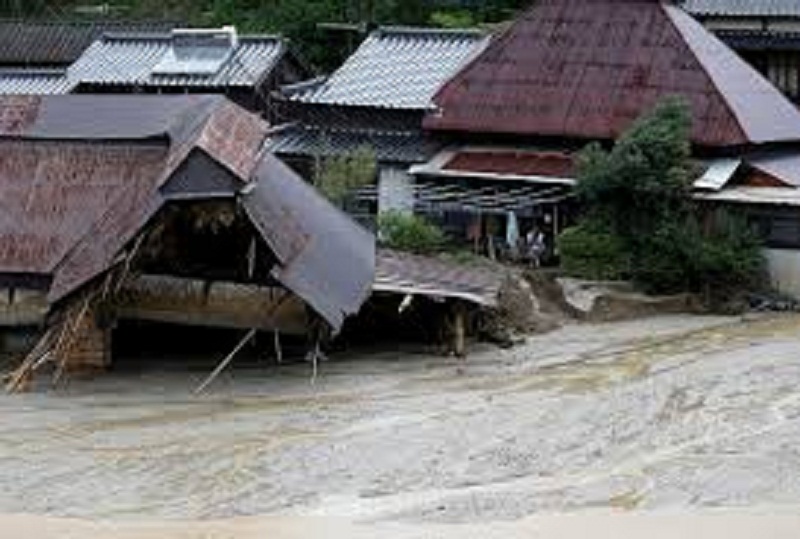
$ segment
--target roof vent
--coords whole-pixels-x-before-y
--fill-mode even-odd
[[[238,36],[234,26],[226,26],[220,29],[173,29],[171,37],[171,47],[153,70],[153,74],[164,75],[204,75],[208,76],[216,74],[233,54],[238,45]]]

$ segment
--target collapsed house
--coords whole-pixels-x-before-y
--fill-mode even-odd
[[[59,372],[106,368],[110,360],[110,341],[116,320],[127,318],[197,325],[302,332],[319,321],[336,333],[347,317],[357,312],[372,290],[375,255],[372,236],[335,208],[273,156],[262,151],[269,129],[264,121],[220,96],[22,96],[0,98],[0,283],[4,289],[0,326],[29,325],[45,314],[48,329],[15,378],[18,384],[42,363],[56,363]]]

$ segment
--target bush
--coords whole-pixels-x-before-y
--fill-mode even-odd
[[[558,246],[563,268],[568,274],[580,278],[596,280],[614,280],[626,278],[630,263],[623,241],[615,235],[599,230],[587,223],[565,230],[558,239]]]
[[[763,275],[763,259],[758,238],[739,217],[721,209],[704,216],[703,226],[693,216],[681,221],[663,223],[656,232],[640,242],[634,272],[636,281],[649,292],[666,293],[683,291],[702,292],[707,299],[729,295],[741,290],[760,285],[759,280]]]
[[[316,175],[315,184],[320,191],[334,204],[340,208],[344,208],[348,199],[355,190],[373,184],[377,173],[377,160],[373,149],[366,147],[359,147],[351,153],[325,159]]]
[[[442,249],[445,241],[444,235],[441,229],[419,216],[397,212],[389,212],[380,216],[378,222],[380,239],[382,244],[389,248],[421,254],[428,254],[436,252]]]

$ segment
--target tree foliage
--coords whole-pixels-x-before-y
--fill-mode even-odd
[[[608,151],[597,145],[589,145],[579,157],[577,194],[584,208],[584,216],[578,227],[565,232],[559,240],[565,268],[583,277],[632,278],[648,291],[663,293],[686,291],[726,294],[732,290],[751,285],[760,275],[762,261],[757,239],[742,220],[722,209],[700,209],[691,198],[691,181],[696,172],[692,164],[689,138],[691,123],[688,107],[681,100],[669,99],[642,118]]]
[[[349,154],[331,157],[323,160],[315,178],[315,185],[330,201],[341,208],[345,207],[348,199],[354,190],[374,183],[377,171],[377,160],[373,149],[369,147],[362,147]]]
[[[442,230],[422,217],[417,215],[393,211],[380,215],[379,220],[379,237],[382,244],[390,248],[420,254],[433,254],[442,250],[445,240]]]
[[[329,22],[392,25],[427,25],[448,27],[499,22],[510,18],[515,10],[527,4],[520,0],[258,0],[0,0],[0,17],[56,17],[71,19],[91,13],[128,19],[166,19],[196,26],[216,26],[233,24],[243,32],[264,32],[281,34],[291,39],[309,61],[323,71],[336,67],[357,43],[360,36],[355,32],[333,32],[319,27],[319,23]]]

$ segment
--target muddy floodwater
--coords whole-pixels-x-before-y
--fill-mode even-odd
[[[431,355],[395,352],[341,354],[322,366],[316,385],[310,385],[308,365],[238,369],[224,374],[205,396],[194,397],[192,391],[208,372],[195,370],[110,374],[95,381],[72,383],[63,391],[0,397],[0,512],[94,519],[213,519],[266,514],[283,517],[346,518],[361,522],[413,524],[508,521],[545,513],[591,510],[762,508],[800,506],[800,316],[780,316],[751,319],[678,316],[604,325],[572,325],[507,351],[489,347],[476,350],[464,364]]]

